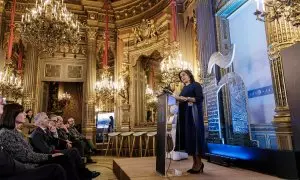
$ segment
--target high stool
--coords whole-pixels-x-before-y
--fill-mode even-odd
[[[157,134],[157,132],[149,132],[145,135],[147,136],[146,141],[146,146],[144,156],[146,156],[148,151],[149,154],[149,142],[151,138],[152,140],[152,144],[153,156],[155,156],[155,152],[156,140],[155,138]]]
[[[118,137],[120,133],[121,132],[115,132],[111,133],[108,133],[108,142],[105,154],[106,157],[108,150],[110,150],[110,143],[112,140],[111,152],[113,152],[114,147],[114,143],[115,141],[115,145],[116,155],[118,155]]]
[[[138,150],[140,154],[141,158],[142,156],[142,147],[143,145],[142,140],[143,140],[142,138],[145,133],[146,135],[146,132],[137,132],[133,134],[132,133],[133,137],[132,147],[131,150],[130,157],[132,157],[134,148],[135,146],[136,138],[137,138],[139,142],[138,146]]]
[[[131,148],[131,143],[130,145],[131,141],[131,135],[135,132],[125,132],[120,134],[121,138],[119,152],[118,156],[120,156],[121,151],[122,153],[123,147],[123,146],[126,142],[127,139],[127,147],[125,147],[125,156],[126,154],[126,148],[127,148],[129,156],[130,156],[131,150],[130,152]],[[123,143],[125,139],[125,143],[123,145]]]

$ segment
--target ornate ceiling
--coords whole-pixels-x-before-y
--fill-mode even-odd
[[[170,0],[111,0],[111,8],[109,11],[109,18],[110,28],[132,27],[136,24],[141,22],[142,19],[151,19],[160,16],[165,13],[170,13],[170,8],[168,8]],[[74,13],[78,15],[80,21],[91,26],[104,27],[105,14],[104,5],[105,0],[64,0],[65,3],[67,3],[67,8],[71,10]],[[17,16],[16,21],[20,20],[21,14],[25,12],[26,9],[30,9],[35,4],[35,0],[17,0]],[[5,7],[8,18],[9,17],[11,9],[12,0],[8,0],[7,6]],[[177,0],[177,4],[185,4],[194,0]]]

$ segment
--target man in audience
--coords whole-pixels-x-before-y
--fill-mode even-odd
[[[87,151],[93,152],[97,151],[96,150],[94,146],[90,141],[86,139],[86,137],[79,133],[75,126],[75,122],[74,118],[69,118],[67,122],[68,122],[68,124],[69,128],[68,128],[70,136],[70,140],[73,142],[74,141],[80,141],[84,143],[86,148],[87,148]]]
[[[82,174],[84,174],[92,178],[94,178],[100,175],[100,173],[98,172],[92,172],[88,170],[85,166],[77,149],[76,148],[72,148],[60,150],[57,149],[59,142],[57,131],[56,127],[55,126],[56,122],[52,121],[54,120],[54,115],[50,121],[49,120],[47,116],[46,113],[40,113],[36,115],[35,119],[35,123],[37,127],[31,135],[31,142],[36,152],[45,153],[49,154],[50,153],[60,152],[64,154],[69,157],[70,160],[73,164],[80,172]]]
[[[87,159],[87,163],[95,163],[91,158],[91,153],[85,142],[80,140],[71,140],[69,131],[65,124],[63,123],[63,119],[61,116],[57,116],[57,120],[58,120],[56,125],[58,133],[59,139],[61,139],[65,141],[73,147],[78,149],[82,157],[86,157]]]

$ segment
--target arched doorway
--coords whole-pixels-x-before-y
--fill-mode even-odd
[[[145,97],[147,87],[152,89],[154,92],[159,89],[160,77],[160,64],[162,57],[160,53],[156,49],[149,55],[140,55],[132,68],[132,82],[131,87],[132,89],[131,94],[132,109],[131,114],[132,114],[131,118],[131,122],[133,123],[134,127],[144,127],[151,126],[155,124],[156,118],[155,119],[156,114],[155,109],[151,109],[147,104],[146,95]]]

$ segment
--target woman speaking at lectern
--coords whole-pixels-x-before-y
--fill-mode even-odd
[[[175,151],[184,151],[189,154],[193,156],[193,164],[192,168],[187,171],[192,174],[202,173],[203,171],[204,165],[201,160],[201,155],[204,154],[204,127],[202,106],[203,102],[203,97],[202,88],[200,84],[194,80],[192,73],[188,70],[182,70],[179,74],[180,81],[185,85],[179,95],[180,96],[174,95],[179,103],[179,118],[177,122],[176,138],[176,142]]]

